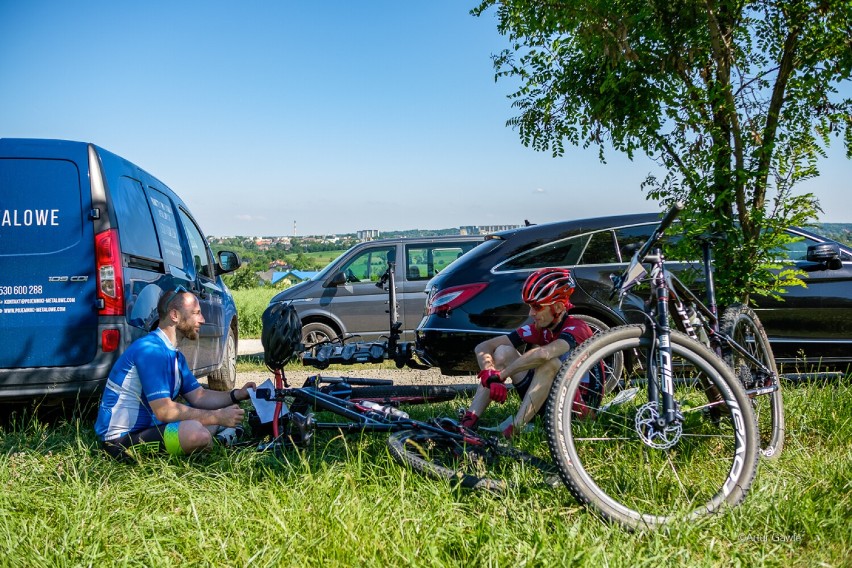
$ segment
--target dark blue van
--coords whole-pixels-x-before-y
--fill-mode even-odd
[[[203,234],[183,201],[163,183],[134,164],[93,144],[55,140],[0,139],[0,401],[37,397],[92,396],[102,387],[115,360],[129,344],[157,326],[156,304],[162,292],[181,285],[197,294],[205,321],[198,340],[180,346],[197,377],[208,375],[210,388],[229,389],[234,384],[238,334],[236,306],[220,276],[239,267],[238,255],[224,250],[215,259]]]

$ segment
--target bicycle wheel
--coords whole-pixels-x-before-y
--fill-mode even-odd
[[[614,356],[604,361],[604,372],[603,383],[605,392],[613,392],[620,384],[623,367],[623,354],[617,352]],[[574,317],[585,321],[593,331],[594,335],[598,335],[610,329],[610,327],[599,319],[583,314],[575,314]]]
[[[769,459],[778,457],[782,451],[785,434],[785,423],[780,379],[774,357],[767,335],[755,312],[748,306],[735,304],[725,310],[720,321],[721,332],[730,337],[745,351],[764,365],[758,366],[730,346],[723,346],[722,354],[725,361],[732,369],[746,391],[751,391],[771,387],[776,389],[766,394],[751,395],[751,401],[757,421],[761,455]]]
[[[458,396],[460,389],[445,385],[402,385],[398,386],[390,385],[385,386],[353,387],[350,400],[368,400],[383,404],[418,404],[444,402],[452,400]]]
[[[748,398],[728,367],[706,347],[678,332],[671,333],[674,395],[681,418],[663,429],[658,421],[657,403],[647,400],[648,368],[646,357],[652,342],[643,325],[628,325],[614,328],[578,348],[557,376],[550,394],[546,421],[550,449],[563,480],[575,498],[609,520],[618,522],[632,529],[651,528],[680,519],[695,519],[741,502],[754,478],[758,458],[756,426]],[[617,353],[624,355],[624,380],[629,388],[616,394],[608,393],[601,398],[584,396],[582,378],[590,369]],[[722,403],[711,403],[700,385],[711,385],[721,393]],[[587,406],[590,400],[599,401],[592,407]]]
[[[498,493],[503,493],[510,487],[509,483],[495,474],[500,461],[507,462],[514,461],[523,462],[538,469],[544,474],[553,477],[556,473],[556,469],[553,465],[538,458],[509,446],[503,446],[492,440],[470,433],[462,440],[436,432],[412,429],[392,433],[388,441],[391,454],[399,463],[409,466],[416,471],[432,478],[448,481],[455,486]]]

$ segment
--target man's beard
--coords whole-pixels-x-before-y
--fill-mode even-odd
[[[198,333],[194,326],[187,319],[181,318],[176,327],[177,331],[178,331],[186,338],[190,340],[194,340],[198,339]]]

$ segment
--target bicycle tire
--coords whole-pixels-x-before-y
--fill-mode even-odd
[[[459,389],[445,385],[389,385],[385,386],[353,387],[350,400],[367,400],[384,404],[418,404],[444,402],[453,400],[459,395]]]
[[[492,471],[494,464],[502,458],[522,462],[536,468],[546,476],[554,477],[558,470],[552,464],[510,446],[504,446],[493,443],[478,444],[465,442],[439,432],[414,429],[393,432],[387,441],[392,457],[397,461],[430,478],[448,481],[454,486],[500,494],[505,493],[512,485],[508,482],[495,476]],[[479,436],[469,432],[468,438],[475,438]]]
[[[575,498],[607,520],[619,523],[631,530],[653,528],[679,520],[694,520],[742,502],[753,480],[758,462],[758,442],[754,417],[748,397],[728,366],[705,346],[678,332],[672,332],[671,342],[674,371],[686,375],[673,378],[676,399],[683,417],[679,430],[674,427],[661,432],[655,427],[656,405],[637,395],[648,391],[640,387],[633,392],[634,397],[617,402],[619,395],[605,395],[595,408],[576,408],[575,395],[582,392],[582,376],[602,359],[621,351],[630,365],[625,367],[625,379],[629,384],[647,385],[647,366],[643,360],[652,341],[643,325],[627,325],[614,328],[586,342],[576,350],[557,376],[549,397],[546,421],[550,449],[563,481]],[[706,380],[720,392],[724,404],[711,403],[698,386]]]
[[[751,400],[757,422],[761,455],[768,459],[777,458],[782,452],[785,435],[785,420],[780,379],[774,357],[768,337],[758,317],[750,307],[740,304],[734,304],[725,310],[720,321],[720,329],[748,352],[756,359],[761,361],[772,373],[772,377],[768,377],[734,349],[724,346],[722,351],[723,359],[734,371],[735,375],[746,390],[772,386],[777,388],[769,394],[752,396]]]
[[[618,353],[608,361],[603,362],[605,369],[603,382],[604,386],[604,392],[613,392],[620,384],[624,365],[623,354]],[[573,314],[573,316],[586,322],[596,336],[610,329],[610,326],[597,318],[583,314]]]

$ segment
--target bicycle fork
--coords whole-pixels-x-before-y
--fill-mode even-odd
[[[654,403],[662,402],[656,426],[663,429],[682,419],[677,407],[674,397],[673,371],[671,341],[671,329],[669,323],[669,290],[662,266],[662,258],[660,250],[655,250],[655,258],[649,257],[654,263],[651,276],[656,294],[656,338],[654,364],[649,365],[650,374],[648,384],[648,390],[649,402]]]

